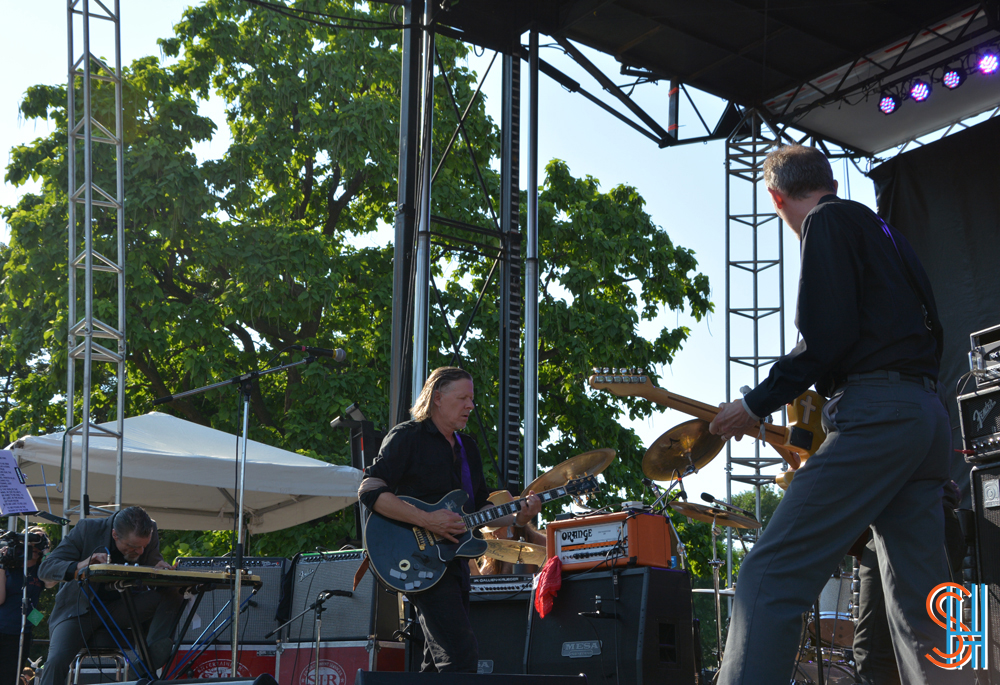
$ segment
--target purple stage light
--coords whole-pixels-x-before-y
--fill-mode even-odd
[[[963,73],[957,70],[953,69],[945,72],[942,81],[945,86],[950,89],[956,89],[961,85],[964,79]]]
[[[996,53],[985,53],[980,58],[978,65],[980,72],[984,74],[994,74],[1000,66],[1000,61]]]
[[[929,97],[931,90],[930,85],[926,82],[922,81],[918,81],[911,86],[910,94],[913,100],[917,102],[921,102],[925,100]]]
[[[894,112],[898,106],[898,100],[893,96],[884,94],[880,100],[879,107],[880,110],[883,114],[888,115]]]

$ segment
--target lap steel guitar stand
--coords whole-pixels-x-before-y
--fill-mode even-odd
[[[112,631],[112,625],[133,653],[137,654],[144,670],[149,678],[156,678],[150,670],[151,663],[145,638],[133,601],[132,590],[139,588],[173,587],[195,594],[195,600],[182,632],[186,631],[205,592],[219,588],[232,586],[236,579],[235,573],[219,571],[193,571],[113,564],[93,564],[80,571],[79,578],[92,609],[103,620],[106,615],[111,625],[104,623],[116,644],[118,639]],[[132,631],[135,647],[129,644],[122,627],[116,625],[96,594],[95,584],[110,584],[121,596]],[[262,580],[257,576],[243,574],[242,583],[256,590],[262,586]],[[176,643],[168,663],[172,660],[177,648]],[[99,613],[95,600],[103,611]]]

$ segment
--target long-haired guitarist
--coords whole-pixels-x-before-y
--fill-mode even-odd
[[[904,684],[970,682],[970,673],[940,669],[924,657],[934,648],[949,652],[945,631],[934,625],[924,605],[932,588],[951,579],[945,555],[941,491],[950,476],[950,428],[948,415],[935,391],[942,348],[941,329],[928,277],[906,239],[865,206],[839,198],[829,162],[818,149],[795,145],[775,148],[763,163],[764,180],[776,211],[801,241],[801,265],[796,322],[802,338],[794,350],[774,363],[768,377],[740,402],[725,403],[709,429],[718,436],[739,438],[757,418],[773,412],[814,384],[820,393],[831,398],[822,410],[827,438],[796,475],[764,533],[741,565],[719,683],[725,685],[789,682],[799,641],[802,613],[816,600],[835,567],[861,533],[871,526],[877,546],[896,661]]]
[[[470,496],[464,507],[467,514],[488,506],[489,490],[485,481],[478,445],[471,436],[459,433],[466,425],[474,405],[474,387],[471,375],[461,368],[440,367],[431,373],[411,411],[412,420],[395,426],[385,437],[376,461],[367,469],[359,489],[359,497],[365,506],[383,516],[419,526],[452,542],[466,530],[460,514],[444,509],[424,511],[396,496],[406,496],[427,502],[436,502],[455,489],[465,490]],[[407,594],[426,638],[422,671],[477,672],[479,648],[468,617],[470,584],[468,562],[464,557],[449,562],[447,574],[427,591]],[[537,496],[530,495],[526,507],[516,515],[497,519],[495,526],[524,525],[539,513],[542,504]]]

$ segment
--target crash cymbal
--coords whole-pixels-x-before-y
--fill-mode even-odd
[[[653,480],[674,480],[678,471],[682,477],[690,472],[701,469],[721,451],[725,443],[721,436],[710,434],[708,427],[710,422],[700,419],[695,419],[679,424],[662,434],[647,451],[643,459],[642,466],[645,476]]]
[[[582,453],[570,458],[554,467],[531,483],[521,494],[523,498],[530,491],[537,493],[564,485],[573,479],[586,475],[598,475],[614,460],[616,453],[615,449],[603,448]]]
[[[670,503],[671,507],[689,518],[709,523],[714,522],[720,526],[750,529],[760,529],[761,525],[756,519],[722,509],[694,503],[674,501]]]
[[[540,565],[544,565],[546,561],[546,546],[538,544],[511,540],[486,540],[488,547],[485,556],[507,562]]]

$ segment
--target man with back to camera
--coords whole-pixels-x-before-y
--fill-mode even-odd
[[[389,518],[420,526],[452,542],[466,531],[461,515],[443,508],[426,513],[396,495],[408,496],[429,503],[436,502],[453,490],[464,489],[470,496],[463,508],[467,514],[488,507],[488,493],[478,447],[473,437],[457,432],[465,428],[474,405],[474,388],[471,374],[457,367],[441,367],[432,371],[411,411],[412,420],[400,424],[391,429],[384,439],[375,462],[367,469],[359,489],[359,498],[367,508]],[[470,570],[468,560],[458,557],[450,562],[443,577],[427,591],[406,594],[416,612],[425,637],[422,671],[476,672],[478,665],[478,644],[469,619]],[[542,504],[537,496],[529,494],[527,507],[515,515],[496,519],[495,526],[524,525],[538,514]]]
[[[82,519],[43,561],[39,569],[39,577],[44,580],[65,581],[57,595],[49,622],[50,646],[42,673],[41,685],[61,685],[66,682],[69,664],[82,647],[91,646],[104,630],[101,618],[94,613],[80,583],[76,582],[80,571],[92,564],[129,564],[166,569],[173,568],[161,555],[156,524],[140,506],[130,506],[105,519]],[[147,643],[152,664],[147,665],[154,671],[163,665],[172,648],[171,630],[181,606],[181,596],[174,587],[134,592],[133,597],[138,619],[145,626],[148,621]],[[97,594],[118,626],[125,627],[129,625],[123,601],[117,591],[110,587],[98,586]]]
[[[951,579],[945,553],[942,488],[950,477],[950,428],[948,415],[935,391],[943,340],[930,283],[910,244],[866,206],[836,197],[837,185],[826,157],[816,149],[794,145],[775,148],[764,161],[764,180],[776,211],[801,241],[801,265],[796,322],[802,341],[772,366],[768,378],[738,402],[724,403],[709,430],[727,439],[753,433],[756,423],[813,386],[828,399],[822,419],[828,435],[820,449],[799,469],[768,526],[741,566],[719,682],[725,685],[789,682],[800,637],[801,617],[819,595],[831,573],[866,527],[871,526],[880,562],[888,619],[903,683],[971,683],[971,672],[940,669],[924,657],[935,647],[945,652],[945,632],[930,619],[924,605],[932,588]]]

